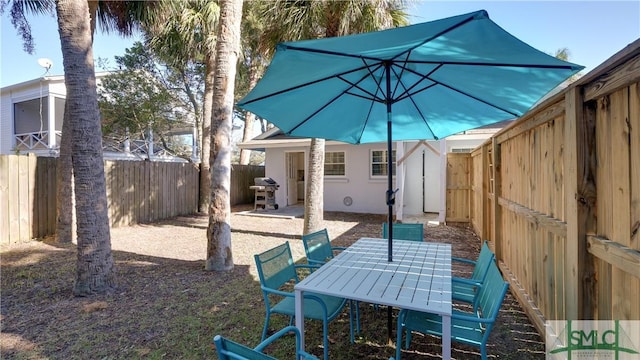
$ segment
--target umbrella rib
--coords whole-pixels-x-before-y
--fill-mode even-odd
[[[355,54],[344,53],[335,51],[316,49],[314,49],[289,45],[284,45],[285,48],[288,49],[300,51],[317,53],[352,58],[364,59],[378,61],[383,61],[383,59],[374,57]]]
[[[396,71],[395,67],[390,67],[390,71],[392,71],[398,80],[395,85],[394,89],[392,92],[392,94],[395,94],[402,82],[401,80],[405,70],[408,70],[406,65],[408,59],[411,54],[411,50],[409,50],[406,54],[406,56],[402,65],[401,67],[398,63],[393,63],[391,64],[401,68],[400,73]],[[395,102],[392,95],[388,93],[388,95],[392,102]],[[419,82],[422,81],[421,79]]]
[[[377,95],[379,92],[384,93],[384,92],[380,85],[382,81],[382,77],[379,79],[377,79],[373,72],[371,68],[374,65],[369,65],[363,57],[361,60],[365,66],[371,78],[376,84],[376,88],[377,90],[372,102],[370,104],[368,112],[364,122],[363,123],[358,139],[361,139],[365,131],[366,127],[371,115],[374,105],[374,101],[381,99]],[[383,64],[379,61],[377,64],[377,70],[381,68]],[[379,102],[387,102],[386,98]],[[354,93],[350,95],[355,95]]]
[[[397,102],[402,100],[413,95],[426,90],[437,84],[437,82],[430,84],[423,88],[418,91],[412,92],[410,91],[419,85],[425,79],[432,80],[428,77],[442,67],[442,65],[439,65],[432,70],[428,73],[424,75],[414,71],[404,66],[400,67],[403,69],[399,77],[396,73],[396,77],[397,75],[399,80],[402,74],[405,70],[414,74],[420,77],[420,80],[415,82],[414,84],[407,88],[403,86],[404,91],[396,98],[392,101]],[[404,85],[403,81],[398,81],[396,85],[396,90],[400,86],[401,82]]]
[[[523,114],[519,113],[506,109],[505,108],[492,103],[482,99],[476,96],[450,86],[446,84],[435,80],[430,78],[428,79],[435,82],[435,83],[447,88],[453,91],[468,97],[489,106],[494,108],[505,112],[515,117],[519,117]]]
[[[396,85],[396,89],[401,86],[403,89],[403,94],[408,94],[407,96],[413,105],[425,125],[435,139],[438,140],[438,136],[434,133],[432,128],[420,108],[416,103],[414,99],[410,93],[409,94],[410,90],[416,86],[440,67],[438,66],[430,72],[409,88],[406,88],[404,83],[402,81],[398,81]],[[436,83],[429,85],[423,89],[416,92],[424,91],[431,87],[436,85]],[[394,102],[398,102],[404,98],[401,96],[394,100]],[[402,71],[406,70],[410,72],[414,72],[412,70],[407,68],[403,66]]]
[[[321,111],[330,105],[340,97],[343,93],[339,93],[339,94],[329,101],[328,101],[322,106],[316,110],[311,114],[292,128],[288,131],[286,132],[288,136],[289,135],[294,131],[304,124],[310,119],[312,118]]]
[[[485,66],[490,67],[505,67],[528,68],[550,69],[569,70],[575,70],[577,67],[570,65],[554,65],[532,64],[501,63],[481,62],[448,61],[439,61],[417,60],[411,60],[407,63],[424,64],[453,65]]]
[[[344,82],[358,89],[364,93],[370,95],[370,98],[367,98],[366,96],[350,92],[351,88],[345,91],[347,94],[365,99],[374,101],[383,102],[384,100],[372,92],[361,87],[358,85],[368,77],[375,79],[371,70],[371,66],[365,63],[369,75],[364,75],[361,79],[354,83],[346,79],[341,75],[336,76]],[[376,67],[379,69],[382,65],[378,63]],[[377,88],[380,89],[378,82],[376,80]]]
[[[239,106],[250,104],[254,102],[259,101],[266,99],[301,88],[334,78],[339,78],[342,80],[341,76],[362,70],[366,67],[366,63],[365,66],[354,69],[349,70],[341,73],[328,76],[318,79],[301,84],[288,88],[273,92],[263,96],[252,99],[242,103],[238,103]]]
[[[367,124],[369,120],[373,109],[374,103],[375,102],[371,102],[370,105],[368,112],[360,132],[358,139],[362,139],[362,137],[365,131],[366,127]],[[358,144],[360,141],[361,140],[358,140]]]
[[[286,44],[280,44],[281,47],[288,49],[331,55],[344,57],[355,58],[365,59],[379,61],[385,61],[385,59],[357,54],[352,54],[335,51],[319,49],[315,49]],[[470,17],[436,34],[429,38],[425,39],[421,42],[414,46],[398,54],[392,58],[386,61],[393,61],[404,54],[429,42],[475,19],[475,17]]]
[[[386,101],[385,100],[375,96],[376,95],[369,94],[373,97],[369,97],[359,94],[350,92],[349,90],[348,90],[344,92],[344,93],[349,95],[367,100],[370,100],[374,102],[384,103]]]
[[[418,48],[431,41],[455,29],[464,25],[469,22],[473,21],[476,17],[470,17],[466,19],[454,25],[453,25],[446,29],[438,33],[433,35],[432,37],[424,39],[423,41],[409,49],[406,50],[402,53],[398,54],[391,59],[392,61],[396,59],[402,55],[404,53],[412,51],[414,49]]]
[[[289,134],[297,129],[321,111],[330,105],[334,102],[344,94],[348,94],[353,96],[357,96],[369,100],[376,101],[380,101],[376,95],[372,94],[372,98],[370,99],[364,96],[355,94],[349,92],[352,88],[357,86],[357,84],[363,81],[368,76],[363,76],[357,83],[353,84],[345,79],[342,78],[342,75],[353,72],[357,70],[354,70],[334,76],[350,85],[350,87],[344,91],[339,93],[339,94],[319,108],[303,120],[298,123],[298,124],[288,131]],[[371,75],[371,69],[365,62],[365,66]],[[365,91],[359,87],[356,88],[360,89]],[[378,64],[379,69],[380,64]]]

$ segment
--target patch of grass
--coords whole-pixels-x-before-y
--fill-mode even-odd
[[[260,287],[251,268],[253,254],[286,241],[294,242],[292,220],[273,220],[260,224],[260,233],[250,230],[256,228],[255,219],[245,217],[234,222],[235,227],[243,226],[240,221],[247,221],[244,229],[233,233],[233,242],[242,245],[242,253],[234,248],[235,269],[228,272],[206,272],[202,260],[184,260],[172,255],[169,247],[164,255],[149,255],[158,248],[168,246],[183,249],[195,238],[184,231],[205,231],[206,225],[199,228],[162,225],[167,239],[147,238],[152,225],[129,228],[124,234],[138,250],[143,241],[149,249],[148,253],[129,251],[113,251],[119,287],[113,294],[88,298],[75,298],[71,291],[75,275],[76,245],[36,243],[1,250],[0,307],[1,321],[0,358],[21,360],[90,359],[215,359],[216,355],[211,346],[212,337],[218,334],[252,347],[259,343],[265,316],[265,307]],[[349,320],[347,311],[329,324],[331,359],[387,359],[395,354],[395,348],[387,344],[386,309],[376,310],[370,305],[360,303],[362,330],[354,345],[349,342]],[[490,355],[498,358],[544,359],[544,345],[513,297],[508,294],[496,328],[492,334]],[[339,214],[327,217],[330,234],[341,234],[336,240],[335,246],[346,246],[362,236],[378,236],[383,219],[368,215]],[[428,228],[434,241],[446,241],[454,244],[454,255],[471,257],[475,254],[462,254],[456,250],[465,246],[477,253],[479,241],[470,237],[467,230]],[[410,350],[403,352],[403,360],[436,357],[441,351],[441,339],[415,335]],[[322,358],[322,327],[320,321],[307,321],[305,327],[307,351]],[[289,335],[266,349],[275,358],[292,359],[295,338]],[[455,359],[478,358],[476,349],[455,344],[452,355]],[[269,334],[289,325],[289,318],[273,314]],[[331,226],[342,229],[344,233],[332,230]],[[277,236],[286,231],[286,236]]]

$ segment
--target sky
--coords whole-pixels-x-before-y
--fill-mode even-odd
[[[640,38],[640,0],[618,1],[579,1],[575,0],[557,1],[421,1],[410,1],[407,8],[412,23],[424,22],[484,9],[488,12],[490,18],[508,32],[541,51],[553,54],[559,49],[567,48],[570,54],[569,61],[585,66],[584,75],[632,42]],[[47,75],[63,75],[63,68],[59,37],[55,18],[46,16],[33,16],[29,18],[35,43],[35,51],[32,56],[24,52],[21,40],[5,12],[1,18],[0,87],[6,86],[38,78]],[[117,35],[105,35],[98,31],[94,40],[94,58],[108,59],[108,65],[115,66],[114,56],[125,54],[124,50],[141,38],[138,34],[130,38],[122,38]],[[48,58],[53,64],[48,72],[37,63],[40,58]]]

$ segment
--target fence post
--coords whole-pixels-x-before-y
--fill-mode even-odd
[[[588,113],[584,115],[584,100],[579,88],[573,87],[567,91],[565,98],[565,126],[564,159],[565,199],[566,203],[565,214],[565,220],[567,227],[565,258],[565,274],[566,278],[565,293],[565,315],[567,320],[582,319],[592,319],[595,314],[595,286],[593,257],[587,252],[587,234],[595,232],[596,227],[595,212],[596,189],[595,184],[595,169],[591,168],[595,165],[595,114]]]
[[[494,250],[496,258],[498,261],[503,259],[502,250],[502,209],[499,200],[502,194],[502,184],[501,161],[501,153],[500,155],[501,146],[498,142],[498,139],[495,135],[492,139],[492,149],[493,167],[491,171],[493,172],[493,188],[494,192],[492,202],[492,208],[493,212],[492,217],[492,230],[494,245]]]

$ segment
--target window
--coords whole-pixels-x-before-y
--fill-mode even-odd
[[[371,177],[387,176],[388,173],[387,152],[386,150],[372,150],[371,153]],[[395,165],[396,159],[396,153],[394,149],[392,152],[392,161],[393,165],[392,170],[393,171],[392,175],[395,175],[396,169]]]
[[[453,148],[449,151],[452,153],[471,153],[473,150],[473,148]]]
[[[325,176],[345,176],[345,152],[325,152],[324,173]]]

